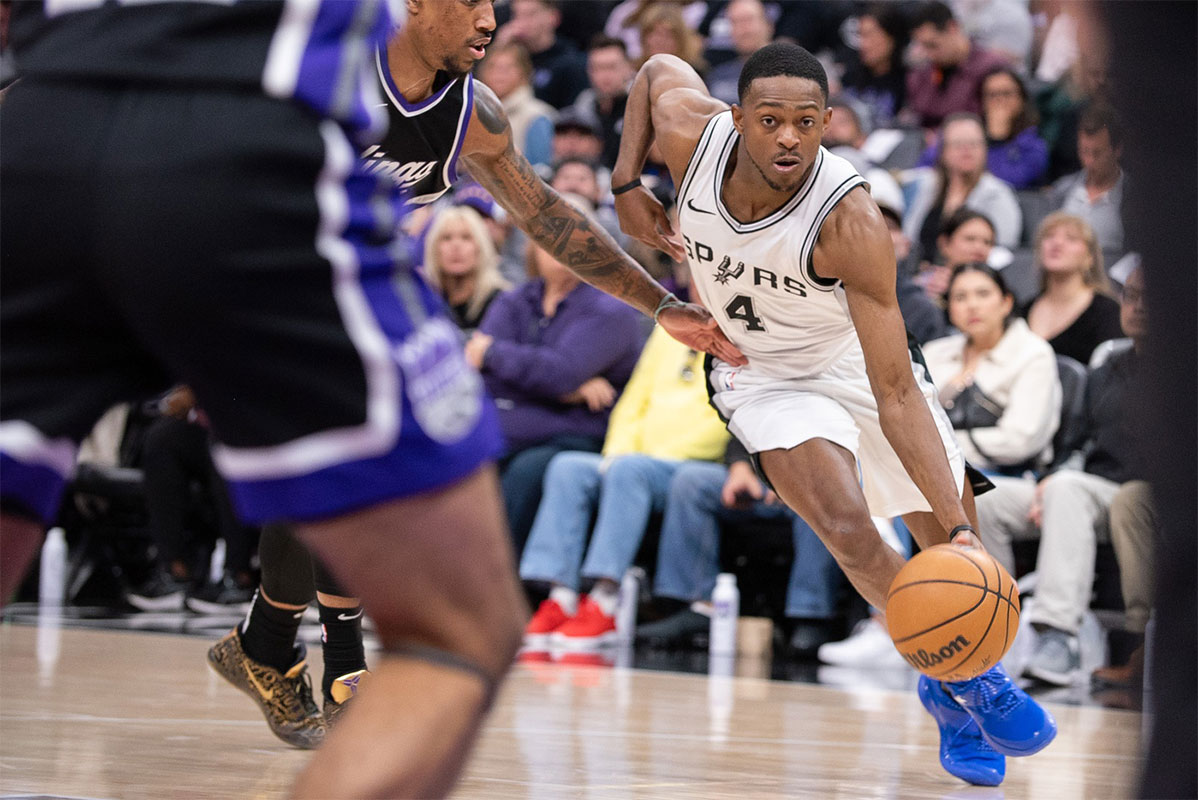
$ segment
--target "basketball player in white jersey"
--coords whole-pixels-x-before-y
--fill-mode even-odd
[[[827,78],[818,60],[796,44],[775,43],[759,50],[745,64],[739,82],[740,105],[730,107],[711,97],[694,69],[672,56],[655,56],[640,70],[629,97],[620,152],[612,181],[622,228],[631,235],[690,264],[696,294],[749,363],[743,366],[709,359],[708,379],[712,401],[782,499],[812,525],[862,595],[878,609],[884,609],[888,589],[903,559],[882,542],[869,517],[902,515],[922,547],[947,542],[978,547],[971,477],[915,348],[910,349],[895,295],[895,259],[885,223],[863,180],[849,163],[819,146],[832,112],[827,105]],[[1055,722],[997,666],[972,681],[949,684],[922,678],[919,695],[941,728],[941,762],[948,771],[974,784],[996,785],[1004,778],[1006,755],[1031,755],[1055,737]],[[664,155],[678,189],[679,241],[659,204],[638,179],[653,140]]]

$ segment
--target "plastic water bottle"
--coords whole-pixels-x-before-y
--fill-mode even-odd
[[[638,567],[630,567],[625,573],[621,581],[617,606],[616,623],[617,636],[618,640],[624,642],[631,641],[635,636],[635,632],[639,600],[640,584],[645,575],[644,570]]]
[[[48,531],[41,552],[39,583],[39,604],[47,606],[58,606],[62,604],[65,596],[67,546],[63,529],[56,526]]]
[[[734,574],[720,573],[712,596],[713,610],[710,626],[710,655],[735,655],[737,649],[737,622],[739,614],[739,592]]]

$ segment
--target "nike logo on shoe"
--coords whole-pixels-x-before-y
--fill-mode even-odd
[[[269,701],[273,698],[274,694],[273,690],[268,690],[264,688],[255,676],[250,666],[243,662],[243,667],[249,680],[264,700]]]
[[[355,614],[351,615],[347,615],[343,613],[338,613],[337,619],[341,621],[351,621],[359,618],[363,614],[362,610],[360,610]]]

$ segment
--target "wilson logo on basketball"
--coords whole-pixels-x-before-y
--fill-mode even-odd
[[[959,654],[972,643],[962,635],[958,635],[955,639],[939,649],[930,653],[926,650],[921,649],[913,653],[902,653],[903,657],[917,670],[924,670],[942,663],[954,656]]]

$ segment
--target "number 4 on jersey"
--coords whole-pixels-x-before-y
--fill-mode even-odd
[[[752,298],[746,295],[736,295],[724,308],[725,313],[730,319],[742,321],[746,326],[746,331],[758,331],[762,332],[766,330],[763,320],[755,313]]]

